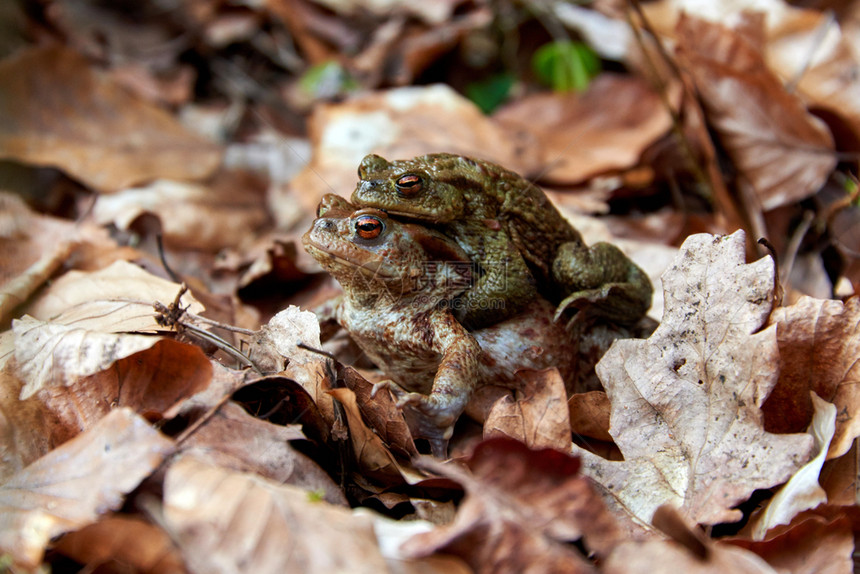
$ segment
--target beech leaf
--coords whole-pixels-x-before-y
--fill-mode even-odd
[[[83,57],[66,48],[50,46],[25,49],[0,63],[0,157],[38,165],[59,167],[96,190],[109,192],[154,178],[197,179],[210,175],[221,162],[221,151],[217,146],[187,131],[166,111],[133,97],[107,77],[94,71]]]
[[[9,553],[24,567],[35,568],[41,559],[45,546],[52,537],[94,522],[98,515],[121,506],[124,495],[136,487],[143,478],[150,474],[172,450],[172,442],[155,430],[143,419],[125,407],[113,411],[94,426],[6,479],[0,486],[0,551]]]
[[[768,256],[750,264],[744,263],[744,233],[739,231],[729,236],[693,235],[685,241],[672,266],[662,275],[666,300],[663,322],[648,340],[617,340],[596,367],[612,405],[610,432],[626,460],[612,463],[574,445],[573,451],[583,457],[584,472],[598,483],[612,504],[622,509],[641,525],[648,525],[655,510],[663,504],[674,504],[695,523],[713,524],[739,520],[741,512],[732,508],[757,489],[771,487],[784,481],[809,459],[813,439],[807,434],[775,435],[764,431],[759,407],[775,383],[779,360],[775,328],[760,330],[771,311],[774,282],[773,262]]]

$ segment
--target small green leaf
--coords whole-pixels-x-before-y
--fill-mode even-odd
[[[310,67],[299,79],[299,87],[307,94],[315,98],[330,98],[354,90],[358,87],[357,83],[338,62],[328,61]]]
[[[468,84],[465,89],[466,96],[481,109],[484,113],[489,114],[506,100],[514,83],[515,79],[513,75],[508,73],[501,73],[490,77],[481,81]]]
[[[559,92],[584,90],[590,82],[600,71],[601,66],[599,58],[591,48],[581,42],[565,41],[558,41],[543,45],[534,54],[532,60],[532,67],[538,79],[544,84]]]
[[[308,502],[315,502],[313,503],[319,502],[323,500],[325,495],[325,489],[317,489],[312,491],[307,491]]]

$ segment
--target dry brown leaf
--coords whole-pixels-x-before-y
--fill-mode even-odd
[[[600,173],[628,168],[637,163],[644,149],[666,133],[671,127],[671,117],[660,97],[644,80],[635,77],[604,73],[596,78],[583,93],[540,93],[525,97],[499,110],[494,116],[504,127],[529,133],[543,145],[541,181],[558,184],[570,184],[580,182]]]
[[[837,458],[826,461],[820,475],[819,482],[826,493],[828,503],[835,506],[852,506],[860,503],[860,487],[857,469],[860,468],[860,460],[858,460],[858,450],[860,446],[856,440],[847,453]]]
[[[24,49],[0,64],[0,157],[38,165],[59,167],[96,190],[110,192],[156,178],[166,178],[184,180],[205,178],[213,172],[222,159],[219,147],[185,130],[171,115],[157,107],[134,98],[107,78],[93,70],[85,59],[74,52],[61,47],[50,46]]]
[[[20,398],[25,399],[39,391],[54,386],[69,386],[81,378],[101,372],[118,360],[150,348],[162,339],[156,337],[141,335],[127,335],[99,332],[60,324],[43,322],[26,316],[14,322],[16,371],[25,384]]]
[[[860,353],[860,301],[855,297],[845,302],[803,297],[792,306],[777,308],[772,315],[771,324],[776,326],[782,366],[777,385],[763,407],[766,428],[774,432],[788,432],[800,430],[811,421],[813,406],[809,393],[813,392],[823,399],[836,405],[839,412],[836,422],[836,432],[829,449],[828,458],[834,458],[847,452],[855,438],[860,435],[860,417],[856,416],[860,403],[860,369],[857,358]]]
[[[444,84],[425,87],[410,87],[366,94],[341,103],[320,106],[315,109],[308,126],[313,147],[313,160],[289,185],[296,197],[286,196],[274,199],[275,202],[301,202],[305,213],[312,214],[324,193],[337,193],[348,197],[357,182],[356,170],[362,158],[369,153],[377,153],[388,159],[404,159],[431,152],[447,152],[478,157],[498,163],[519,173],[530,173],[538,164],[536,146],[533,142],[524,145],[520,138],[483,115],[477,107]]]
[[[767,257],[750,264],[744,264],[744,234],[740,231],[730,236],[693,235],[686,240],[674,264],[663,275],[666,304],[663,321],[648,340],[618,340],[596,367],[612,405],[610,432],[626,460],[612,463],[575,446],[573,451],[583,456],[584,472],[596,481],[611,504],[643,526],[650,523],[653,512],[662,504],[675,504],[692,522],[710,524],[739,520],[741,511],[731,509],[755,490],[782,483],[808,460],[813,441],[809,435],[776,435],[763,431],[759,408],[776,381],[778,355],[775,327],[760,330],[771,311],[774,281],[773,262]]]
[[[347,419],[349,430],[349,436],[356,461],[364,478],[380,481],[385,484],[397,483],[403,480],[410,484],[416,484],[426,479],[426,475],[413,469],[409,465],[398,462],[379,436],[364,423],[356,399],[355,393],[348,388],[339,388],[328,391],[342,406]]]
[[[290,484],[318,494],[328,503],[347,507],[347,501],[341,490],[317,464],[291,446],[289,441],[305,438],[300,425],[279,426],[253,417],[237,404],[228,401],[218,412],[185,441],[182,446],[183,452],[191,452],[201,459],[226,469],[255,474],[282,484]]]
[[[114,224],[118,229],[127,230],[137,218],[146,213],[155,214],[159,218],[166,245],[217,253],[222,248],[238,245],[268,222],[263,196],[253,186],[237,177],[221,173],[213,186],[160,179],[142,187],[124,189],[118,193],[99,196],[93,208],[93,219],[101,225]]]
[[[52,537],[94,522],[98,515],[121,506],[124,495],[136,487],[173,450],[173,443],[155,430],[145,421],[125,407],[113,411],[94,426],[5,480],[0,490],[0,550],[10,554],[20,566],[33,569],[40,563],[45,546]]]
[[[576,434],[594,438],[607,442],[612,441],[612,437],[609,433],[611,405],[605,391],[593,391],[585,393],[573,394],[568,401],[569,415],[571,422],[571,430]]]
[[[46,405],[35,396],[21,401],[19,397],[23,383],[8,367],[0,370],[0,462],[0,481],[19,471],[54,448],[78,434],[79,429],[68,429],[47,409]]]
[[[378,549],[371,521],[346,509],[314,500],[310,493],[301,489],[210,465],[185,454],[172,463],[167,472],[164,488],[164,520],[192,572],[252,572],[258,574],[293,572],[340,572],[371,573],[385,572],[385,563]]]
[[[553,368],[541,371],[521,370],[515,373],[521,385],[517,390],[514,399],[508,394],[494,404],[484,425],[484,437],[507,436],[518,440],[532,449],[550,448],[565,451],[570,447],[571,439],[570,424],[565,383],[557,369]]]
[[[156,321],[153,304],[157,301],[167,305],[173,302],[180,290],[180,285],[150,274],[139,267],[124,261],[118,261],[108,267],[94,272],[69,271],[56,280],[31,304],[24,308],[25,312],[37,319],[107,333],[136,332],[155,332],[163,329]],[[205,308],[187,291],[180,300],[181,306],[191,313],[199,314]]]
[[[584,537],[585,547],[604,558],[618,541],[619,532],[613,519],[588,480],[578,474],[579,460],[564,453],[549,449],[534,451],[515,440],[500,437],[485,440],[477,446],[467,464],[471,472],[451,464],[445,465],[435,461],[427,463],[432,470],[462,484],[467,494],[453,523],[416,536],[401,547],[407,555],[424,556],[437,552],[461,557],[477,572],[596,572],[595,568],[567,543]]]
[[[778,525],[790,523],[793,517],[803,511],[816,507],[820,504],[827,502],[827,496],[824,490],[819,484],[819,476],[835,429],[836,407],[811,392],[815,413],[808,432],[814,437],[814,458],[795,473],[792,477],[767,504],[764,510],[748,526],[751,530],[752,538],[758,541],[764,539],[768,531]]]
[[[118,247],[105,231],[90,224],[83,224],[41,215],[31,211],[18,196],[0,191],[0,324],[11,318],[17,307],[23,303],[63,264],[78,268],[87,267],[100,262],[105,265],[117,259],[130,258],[140,255],[135,249]]]
[[[212,378],[213,365],[199,347],[168,339],[158,340],[150,348],[116,360],[106,369],[91,375],[68,381],[66,385],[59,385],[56,380],[39,389],[37,396],[60,422],[69,429],[86,429],[118,406],[128,407],[152,421],[172,418],[177,415],[184,401],[193,395],[206,389]]]
[[[684,71],[690,74],[703,101],[707,117],[735,165],[754,189],[764,209],[770,209],[808,197],[820,189],[836,164],[832,136],[824,124],[808,112],[799,98],[786,90],[780,81],[766,66],[759,46],[749,41],[748,31],[754,24],[749,18],[742,20],[743,32],[683,15],[677,26],[679,58]]]
[[[143,574],[184,574],[186,570],[182,558],[166,533],[161,529],[138,518],[119,515],[106,517],[77,531],[66,534],[54,545],[54,550],[93,570],[97,570],[100,565]]]
[[[794,574],[849,574],[854,571],[853,566],[854,539],[850,521],[844,517],[832,519],[811,515],[793,523],[790,527],[759,542],[737,538],[724,540],[724,544],[737,546],[754,552],[766,560],[773,568]]]
[[[331,387],[329,376],[330,370],[327,366],[325,357],[319,354],[299,347],[300,344],[311,349],[321,349],[319,320],[312,312],[304,311],[292,305],[278,313],[265,325],[260,329],[251,345],[250,356],[264,372],[283,371],[284,375],[296,381],[310,394],[325,420],[331,425],[335,419],[331,396],[327,394]]]
[[[398,408],[390,393],[379,393],[372,398],[371,395],[374,385],[363,377],[352,367],[344,366],[339,373],[344,385],[355,394],[357,405],[363,418],[388,447],[401,456],[412,457],[418,453],[401,409]]]

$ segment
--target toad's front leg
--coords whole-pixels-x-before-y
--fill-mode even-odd
[[[428,317],[433,338],[433,345],[442,357],[430,393],[426,395],[407,391],[395,383],[387,381],[377,386],[390,388],[397,401],[398,407],[403,408],[407,422],[416,437],[428,440],[435,457],[446,458],[447,444],[453,433],[454,425],[464,410],[478,384],[480,345],[448,311],[437,310]]]

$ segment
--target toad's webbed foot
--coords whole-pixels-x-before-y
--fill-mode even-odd
[[[619,324],[633,324],[644,316],[651,304],[653,288],[647,275],[616,246],[603,242],[587,247],[580,243],[571,242],[561,245],[553,264],[553,278],[568,294],[557,307],[556,320],[568,309],[586,310],[588,317],[603,318]]]
[[[442,403],[437,396],[407,391],[393,381],[387,380],[374,385],[371,395],[373,398],[379,390],[386,389],[390,390],[395,399],[397,407],[402,409],[408,425],[416,438],[426,439],[430,445],[432,454],[438,458],[447,458],[447,446],[454,429],[454,424],[463,409]]]

